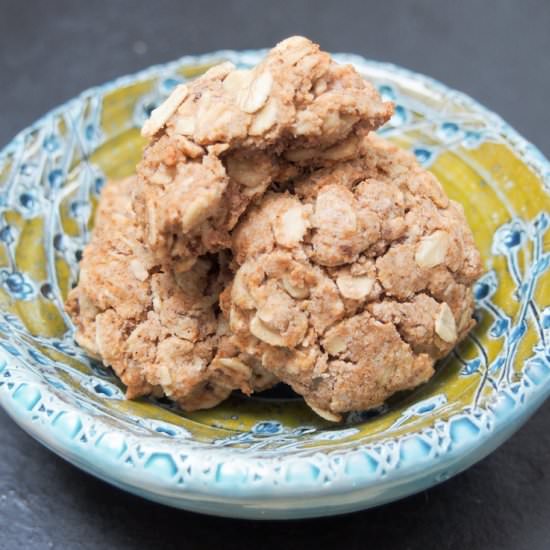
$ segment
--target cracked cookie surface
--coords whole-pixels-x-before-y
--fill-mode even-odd
[[[71,291],[67,303],[67,310],[75,322],[77,342],[91,354],[110,366],[127,386],[127,395],[131,398],[147,394],[166,395],[187,410],[212,407],[227,397],[234,388],[247,393],[270,386],[275,378],[262,369],[258,360],[237,351],[228,341],[228,328],[217,309],[218,295],[230,278],[223,257],[211,256],[200,258],[189,271],[177,274],[165,266],[161,266],[144,244],[142,229],[131,208],[132,193],[136,184],[135,176],[119,182],[109,182],[102,192],[92,239],[84,251],[78,286]]]
[[[414,387],[431,377],[435,361],[449,352],[472,328],[473,299],[471,287],[481,272],[480,257],[460,205],[448,199],[436,178],[419,166],[413,156],[373,134],[361,139],[359,156],[298,178],[287,193],[269,193],[241,220],[232,237],[236,273],[232,285],[222,295],[221,304],[229,319],[237,347],[261,359],[263,366],[303,396],[312,408],[333,421],[346,411],[367,409],[379,405],[394,392]]]
[[[195,81],[179,86],[163,104],[153,112],[142,133],[151,140],[138,167],[138,183],[134,203],[137,218],[144,227],[146,244],[160,262],[171,265],[178,273],[189,269],[200,255],[229,247],[231,231],[249,204],[264,194],[271,184],[286,182],[314,166],[328,165],[355,156],[362,136],[387,121],[393,112],[392,104],[383,102],[374,87],[368,83],[349,65],[338,65],[316,45],[303,37],[291,37],[270,50],[264,60],[251,70],[240,70],[227,63],[216,66]]]

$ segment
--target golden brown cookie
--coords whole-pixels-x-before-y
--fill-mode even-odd
[[[178,273],[189,269],[200,255],[230,247],[230,232],[249,204],[264,194],[270,185],[285,183],[313,166],[328,165],[355,156],[361,136],[383,124],[392,115],[393,105],[383,102],[374,87],[368,83],[350,66],[337,64],[315,44],[303,37],[294,37],[281,42],[253,70],[238,70],[228,62],[218,65],[193,82],[179,86],[143,126],[143,134],[151,140],[138,167],[138,184],[134,204],[138,220],[145,228],[144,238],[147,245],[160,262],[171,265]]]
[[[449,352],[472,327],[473,300],[471,286],[481,272],[480,257],[460,206],[447,198],[436,178],[418,165],[414,157],[372,134],[362,139],[359,157],[318,170],[297,179],[286,193],[268,193],[241,221],[232,235],[236,274],[230,289],[223,293],[222,307],[228,315],[236,346],[259,359],[265,368],[293,387],[319,414],[334,420],[345,411],[369,409],[380,404],[394,392],[414,387],[431,377],[435,361]]]
[[[67,310],[75,322],[77,342],[91,354],[110,366],[127,386],[127,395],[131,398],[147,394],[166,395],[187,410],[211,407],[223,400],[236,388],[246,393],[266,388],[274,382],[274,377],[262,370],[259,360],[237,352],[227,340],[227,325],[217,312],[218,295],[230,277],[222,257],[212,256],[199,258],[191,269],[183,273],[175,273],[167,267],[159,265],[144,243],[141,225],[137,223],[131,207],[131,195],[136,183],[135,176],[119,182],[110,182],[102,192],[93,238],[84,251],[78,286],[71,291],[67,303]]]

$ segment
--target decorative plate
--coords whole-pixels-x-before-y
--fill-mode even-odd
[[[352,63],[378,86],[383,96],[396,102],[396,113],[382,133],[402,146],[413,150],[420,162],[435,173],[451,197],[463,204],[488,271],[476,285],[478,327],[439,367],[434,378],[419,389],[395,397],[379,411],[350,415],[345,425],[332,425],[316,417],[299,399],[266,394],[248,398],[237,395],[215,409],[185,414],[155,400],[125,401],[121,385],[109,370],[89,358],[74,344],[72,325],[61,307],[69,288],[76,282],[81,251],[89,237],[98,195],[106,179],[130,175],[144,146],[138,130],[150,112],[178,82],[194,77],[225,58],[240,66],[254,65],[265,51],[221,52],[199,57],[187,57],[87,91],[21,132],[0,154],[0,403],[17,423],[45,445],[77,466],[123,489],[172,506],[219,515],[252,518],[295,518],[335,514],[378,505],[426,488],[457,474],[492,451],[524,423],[550,393],[550,165],[541,153],[495,115],[467,97],[428,78],[390,65],[372,62],[353,55],[336,55],[339,61]]]

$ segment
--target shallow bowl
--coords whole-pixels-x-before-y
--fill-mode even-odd
[[[450,357],[440,363],[433,380],[414,391],[396,396],[376,412],[350,414],[344,424],[332,425],[315,416],[298,398],[278,392],[247,398],[236,394],[216,409],[186,414],[154,400],[125,401],[124,389],[110,371],[86,356],[73,340],[73,328],[61,305],[78,275],[78,261],[91,232],[98,195],[106,179],[123,177],[133,173],[144,144],[138,130],[150,112],[178,83],[194,77],[226,58],[245,68],[257,62],[265,51],[223,51],[199,57],[186,57],[86,91],[22,131],[0,154],[0,404],[21,427],[55,452],[86,471],[135,494],[176,507],[225,516],[253,518],[293,518],[329,515],[375,506],[421,490],[449,478],[484,457],[506,439],[536,410],[550,392],[550,231],[550,165],[542,155],[499,118],[466,96],[423,76],[396,67],[345,54],[335,56],[339,61],[352,63],[396,105],[395,115],[381,133],[416,154],[419,161],[439,178],[451,198],[462,202],[487,271],[475,287],[478,326]]]

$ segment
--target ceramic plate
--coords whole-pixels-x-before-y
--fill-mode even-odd
[[[500,119],[469,98],[430,79],[390,65],[368,61],[353,55],[336,55],[339,61],[353,63],[366,77],[375,82],[384,97],[396,103],[395,115],[381,133],[415,154],[420,162],[436,174],[450,196],[463,204],[487,270],[476,286],[478,328],[440,365],[432,381],[413,392],[397,395],[378,411],[350,415],[344,425],[332,425],[318,418],[297,398],[274,393],[247,398],[237,394],[216,409],[185,414],[154,400],[125,401],[124,389],[108,369],[88,358],[73,341],[73,328],[61,305],[78,275],[78,261],[90,235],[97,198],[105,180],[132,174],[144,144],[138,130],[152,109],[180,82],[197,76],[212,65],[227,58],[243,68],[256,63],[265,52],[222,52],[200,57],[187,57],[84,92],[19,134],[0,154],[0,403],[19,425],[55,452],[85,470],[117,486],[150,499],[186,509],[228,516],[255,518],[294,518],[335,514],[373,506],[416,492],[446,479],[479,460],[510,436],[544,400],[550,391],[550,230],[550,166],[540,153]]]

